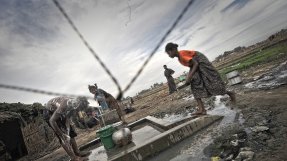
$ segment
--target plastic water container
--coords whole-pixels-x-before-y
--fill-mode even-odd
[[[113,132],[115,131],[114,127],[110,125],[106,126],[102,128],[97,131],[97,135],[98,133],[100,137],[100,139],[102,143],[106,149],[110,149],[114,147],[115,145],[112,139]]]

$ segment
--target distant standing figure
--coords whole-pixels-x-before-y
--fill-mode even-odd
[[[70,120],[72,115],[87,108],[89,103],[85,97],[70,98],[68,97],[57,97],[48,101],[45,108],[43,115],[49,126],[52,128],[59,140],[61,145],[70,157],[72,161],[83,161],[87,159],[82,157],[89,155],[91,153],[89,152],[80,152],[76,143],[75,138],[77,135],[74,129],[71,125],[71,124]]]
[[[165,65],[163,66],[165,70],[164,73],[165,77],[166,77],[169,89],[169,94],[171,94],[176,91],[177,91],[175,82],[173,77],[171,76],[175,73],[173,69],[167,68],[167,66]]]
[[[132,97],[129,97],[129,103],[133,105],[134,103],[134,101]]]
[[[186,84],[190,84],[192,92],[198,104],[199,110],[194,114],[206,114],[206,111],[204,107],[203,103],[201,99],[209,97],[215,95],[221,95],[228,94],[230,97],[232,102],[235,102],[235,93],[230,91],[226,91],[225,85],[216,69],[213,66],[209,60],[201,53],[197,51],[184,50],[178,51],[178,45],[173,43],[168,43],[165,48],[166,53],[172,58],[177,57],[179,62],[183,65],[190,68],[188,75],[186,79]]]

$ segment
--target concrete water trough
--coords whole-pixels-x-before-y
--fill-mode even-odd
[[[89,157],[89,161],[141,161],[156,155],[175,144],[194,134],[198,131],[202,129],[223,118],[222,116],[214,115],[207,115],[205,116],[197,117],[193,116],[185,117],[181,119],[174,121],[168,121],[150,116],[144,118],[128,125],[132,132],[133,138],[133,142],[125,146],[121,147],[116,147],[110,150],[106,150],[101,143],[99,138],[98,138],[79,148],[82,150],[86,150],[87,149],[93,151]]]

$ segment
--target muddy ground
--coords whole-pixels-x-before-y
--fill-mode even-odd
[[[287,62],[282,60],[277,62],[260,65],[244,72],[246,76],[243,83],[227,88],[237,93],[237,102],[235,106],[230,104],[228,97],[222,97],[220,100],[226,107],[233,110],[236,114],[233,121],[227,119],[228,125],[217,124],[191,138],[165,153],[155,157],[150,161],[161,160],[169,160],[173,161],[186,160],[209,160],[213,157],[217,157],[223,160],[246,160],[269,161],[287,161],[287,156],[286,152],[287,146],[287,109]],[[208,114],[214,114],[215,109],[221,108],[217,104],[215,98],[205,99],[205,103],[209,108]],[[231,112],[222,111],[225,118],[230,117],[235,114]],[[163,117],[170,111],[165,111],[155,114],[155,116]],[[181,108],[179,108],[175,111],[185,111]],[[184,112],[190,112],[188,110]]]
[[[252,91],[243,93],[241,97],[238,97],[238,108],[241,109],[242,114],[245,121],[242,128],[245,128],[247,133],[247,139],[246,146],[249,146],[255,154],[254,160],[262,161],[266,160],[271,161],[280,161],[287,160],[287,156],[286,152],[287,146],[287,112],[286,108],[287,104],[287,86],[285,85],[276,89],[268,90]]]
[[[234,159],[240,155],[240,149],[244,148],[253,159],[251,160],[266,161],[287,161],[287,155],[286,151],[287,147],[287,92],[287,62],[286,59],[254,66],[241,73],[243,79],[243,83],[233,86],[228,86],[228,89],[236,92],[237,102],[236,106],[231,106],[228,98],[224,96],[221,100],[227,107],[237,112],[236,118],[229,127],[220,127],[220,131],[224,137],[220,137],[214,136],[212,143],[201,149],[204,153],[205,157],[209,158],[214,156],[218,156],[227,159],[227,158]],[[192,112],[196,109],[196,104],[188,87],[170,95],[168,93],[168,89],[166,88],[150,96],[139,99],[135,99],[134,107],[136,111],[126,115],[127,122],[132,122],[149,115],[162,118],[171,114],[179,114]],[[78,145],[82,145],[95,138],[97,127],[89,130],[82,130],[77,138]],[[67,156],[62,147],[38,160],[67,160]],[[216,104],[215,97],[204,100],[208,113],[217,108]],[[184,152],[191,156],[194,151]],[[244,160],[247,156],[242,156],[239,160]],[[193,145],[191,141],[184,144]],[[237,141],[236,146],[232,144]],[[231,151],[227,149],[232,149]]]

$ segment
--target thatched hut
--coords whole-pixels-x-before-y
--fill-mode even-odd
[[[49,128],[47,124],[44,120],[42,116],[42,111],[43,105],[36,103],[37,104],[28,105],[17,103],[10,104],[6,103],[0,103],[0,140],[4,143],[6,151],[10,154],[13,161],[27,155],[28,158],[36,158],[41,156],[43,151],[47,150],[48,147],[50,149],[54,147],[49,146],[50,144],[55,138],[54,134],[51,128]],[[1,152],[0,157],[1,159]]]
[[[26,148],[21,127],[23,127],[23,122],[20,115],[16,113],[12,112],[0,112],[0,140],[2,143],[2,150],[0,157],[2,156],[5,160],[8,159],[7,154],[10,155],[12,160],[18,159],[19,158],[27,154],[28,154],[27,148]]]

